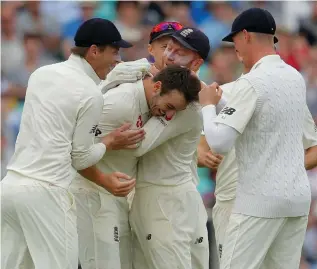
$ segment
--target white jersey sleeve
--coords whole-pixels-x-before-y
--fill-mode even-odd
[[[239,133],[243,133],[246,126],[253,114],[255,110],[257,99],[257,94],[252,86],[246,79],[240,79],[235,83],[233,93],[230,99],[226,105],[219,114],[215,120],[216,123],[221,123],[236,129]]]
[[[165,117],[153,117],[145,124],[144,129],[146,133],[145,139],[142,142],[134,154],[139,157],[154,149],[170,139],[178,136],[182,134],[187,132],[193,128],[193,122],[199,120],[197,115],[200,115],[192,110],[198,110],[194,105],[189,105],[188,108],[183,111],[177,112],[175,116],[170,120]]]
[[[103,99],[101,93],[97,93],[93,96],[87,94],[83,92],[78,113],[78,117],[73,136],[72,143],[72,149],[71,153],[72,161],[72,166],[77,170],[81,170],[89,167],[97,163],[101,159],[107,149],[103,143],[94,144],[95,133],[98,127],[98,123],[101,115]]]
[[[309,148],[317,145],[317,128],[315,123],[309,110],[307,106],[306,105],[305,112],[306,110],[304,125],[304,130],[303,141],[304,149],[308,149]]]
[[[202,108],[202,112],[203,116],[204,130],[206,140],[210,148],[211,148],[216,152],[221,154],[225,154],[231,150],[234,145],[236,140],[240,133],[234,128],[230,126],[220,123],[215,123],[216,116],[216,107],[213,105],[209,105]]]
[[[96,143],[99,139],[99,137],[103,137],[116,129],[125,123],[131,123],[133,117],[134,109],[134,103],[133,92],[131,88],[131,94],[125,94],[121,92],[117,89],[113,89],[110,94],[104,94],[103,97],[104,100],[102,112],[98,127],[98,134],[96,134]]]

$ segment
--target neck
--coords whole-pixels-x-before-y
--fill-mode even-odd
[[[276,51],[275,51],[274,47],[268,47],[270,46],[264,47],[259,46],[252,49],[253,53],[252,57],[250,61],[250,66],[252,67],[261,59],[266,56],[272,55],[276,55]],[[248,68],[246,69],[250,69],[252,68]]]
[[[110,71],[109,69],[108,72],[105,72],[105,70],[103,74],[102,71],[101,72],[94,63],[94,62],[89,59],[87,59],[86,57],[84,58],[87,62],[92,68],[97,75],[101,80],[104,80],[107,75]]]
[[[144,79],[143,80],[143,84],[146,100],[149,107],[150,107],[150,101],[152,97],[153,93],[152,80],[152,78],[148,77]]]

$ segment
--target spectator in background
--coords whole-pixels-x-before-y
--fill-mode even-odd
[[[227,47],[223,46],[225,47],[221,47],[214,51],[209,60],[207,68],[201,72],[201,78],[206,84],[210,84],[216,82],[220,84],[224,84],[233,81],[238,77],[237,73],[242,74],[238,70],[238,66],[240,66],[237,60],[236,61],[235,51],[233,47]],[[231,53],[233,53],[235,57],[234,60],[231,56]]]
[[[310,45],[316,45],[317,43],[317,2],[313,2],[311,3],[312,7],[312,12],[310,17],[303,19],[300,21],[299,32],[306,37]]]
[[[23,38],[25,33],[31,33],[29,32],[36,33],[42,35],[44,47],[45,47],[47,51],[53,55],[57,55],[59,49],[60,43],[60,26],[54,16],[50,15],[43,16],[40,6],[42,1],[25,1],[25,7],[22,11],[17,18],[17,28]]]
[[[188,1],[171,1],[165,3],[167,4],[163,6],[164,10],[164,12],[166,15],[166,21],[176,21],[187,27],[196,27],[194,20],[192,19],[190,6],[192,2]]]
[[[20,62],[20,65],[13,71],[7,74],[7,77],[9,81],[16,85],[18,85],[26,89],[29,77],[36,69],[42,66],[57,62],[53,58],[45,54],[45,50],[43,44],[43,37],[40,33],[36,32],[31,32],[29,33],[25,33],[23,38],[24,52],[25,57],[24,58],[24,62]]]
[[[12,97],[16,98],[17,102],[13,110],[7,114],[7,118],[4,122],[4,129],[3,133],[6,139],[7,147],[6,156],[6,160],[10,159],[14,151],[15,143],[18,134],[24,102],[25,94],[29,78],[32,73],[38,68],[42,66],[54,63],[55,61],[54,59],[49,57],[44,54],[44,49],[42,41],[42,36],[39,34],[25,33],[24,38],[24,52],[25,58],[16,69],[10,72],[6,76],[7,86],[6,90],[2,93],[2,97]]]
[[[79,1],[80,9],[80,15],[75,19],[71,21],[70,21],[62,26],[62,47],[63,55],[65,59],[68,59],[71,53],[70,49],[74,46],[74,37],[76,33],[77,30],[82,23],[87,20],[93,18],[96,7],[96,2],[94,1],[81,1],[80,3]]]
[[[140,41],[142,37],[142,32],[140,28],[140,24],[142,19],[141,14],[141,7],[139,1],[117,1],[116,6],[117,15],[117,19],[115,22],[116,27],[117,27],[121,34],[123,39],[133,43]]]
[[[207,2],[206,7],[210,14],[210,16],[201,23],[200,28],[208,37],[210,41],[212,49],[218,48],[221,44],[222,37],[226,35],[226,33],[230,32],[231,26],[233,19],[237,16],[235,11],[229,2],[220,1],[218,2]]]
[[[6,75],[6,74],[15,70],[19,66],[21,62],[23,62],[24,57],[23,46],[19,38],[17,33],[16,22],[16,14],[15,7],[10,3],[6,2],[1,4],[1,38],[2,36],[1,45],[1,67],[2,75]]]
[[[117,1],[116,6],[117,15],[117,19],[114,23],[120,32],[122,36],[122,38],[133,44],[133,47],[127,49],[121,52],[121,54],[123,61],[130,60],[134,60],[145,57],[148,55],[146,48],[146,43],[143,41],[148,39],[148,31],[143,31],[145,27],[141,24],[143,15],[143,11],[140,2],[136,1]]]

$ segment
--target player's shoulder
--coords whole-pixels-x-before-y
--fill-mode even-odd
[[[105,114],[106,110],[113,114],[117,114],[118,113],[122,116],[126,115],[126,116],[130,115],[130,117],[133,113],[135,109],[135,107],[137,103],[137,95],[136,86],[132,83],[125,83],[111,89],[102,95],[103,97],[103,110]],[[109,111],[110,109],[113,111]]]
[[[182,120],[183,124],[189,124],[192,126],[198,124],[196,125],[200,125],[200,121],[202,120],[202,111],[201,113],[202,106],[197,102],[193,102],[189,104],[185,110],[181,111],[176,113],[176,117],[177,117]]]
[[[118,106],[119,105],[132,106],[136,100],[137,96],[137,85],[134,83],[125,83],[121,84],[116,87],[109,90],[105,93],[103,94],[103,98],[105,102],[116,102]]]
[[[237,81],[231,81],[233,82],[226,83],[222,85],[220,85],[220,87],[223,91],[225,94],[231,94],[233,89],[236,82]]]

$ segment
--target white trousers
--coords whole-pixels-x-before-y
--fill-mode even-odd
[[[305,236],[308,218],[307,216],[286,218],[276,218],[272,219],[266,218],[260,218],[238,214],[231,214],[228,225],[226,230],[224,242],[222,248],[222,253],[220,265],[220,269],[256,269],[260,268],[271,269],[298,269],[299,267],[301,252]]]
[[[220,261],[222,254],[222,250],[226,231],[229,221],[232,209],[233,203],[235,201],[221,202],[216,201],[216,203],[213,208],[212,211],[212,219],[214,227],[216,243],[218,251],[218,255],[219,261]]]
[[[209,249],[207,227],[207,214],[200,195],[192,181],[182,185],[170,187],[166,186],[152,186],[136,189],[130,213],[130,221],[133,237],[133,268],[138,269],[209,269]]]
[[[79,189],[72,188],[71,190],[75,197],[77,209],[77,216],[79,243],[79,260],[83,269],[132,269],[131,248],[131,231],[128,219],[129,206],[125,198],[116,197],[110,194],[102,193],[97,190]]]
[[[2,212],[1,225],[1,268],[4,269],[68,269],[78,269],[78,241],[76,225],[76,210],[74,201],[72,195],[66,190],[56,186],[43,182],[23,177],[10,171],[7,176],[1,181],[1,208]]]

